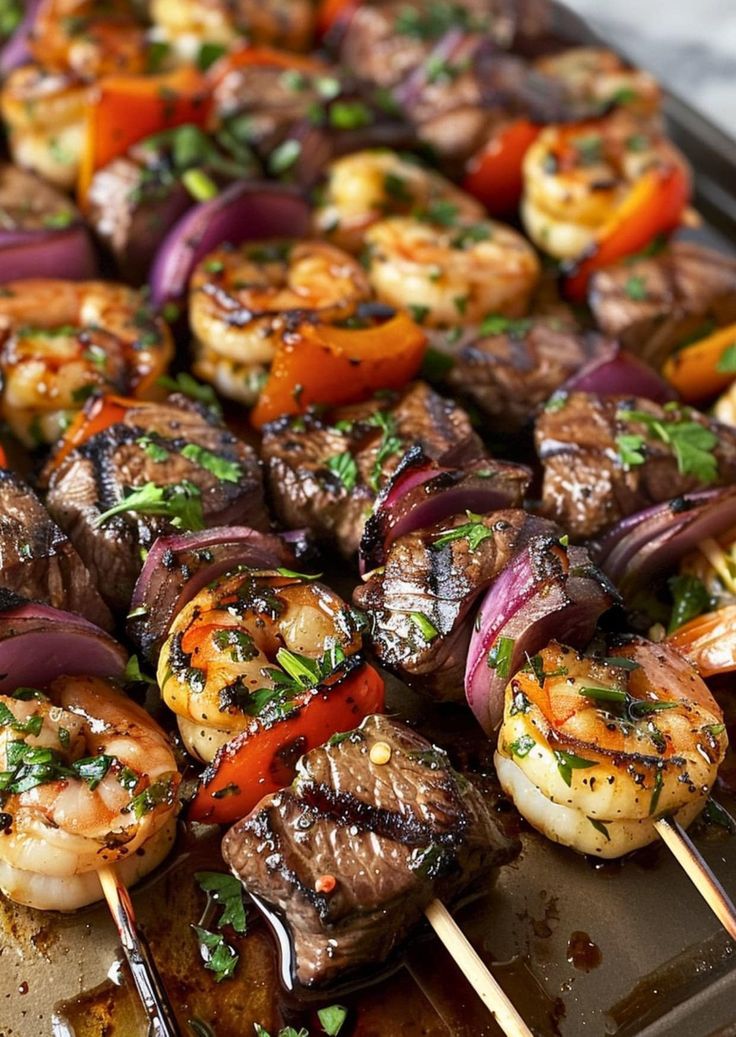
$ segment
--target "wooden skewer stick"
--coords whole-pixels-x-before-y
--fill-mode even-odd
[[[736,940],[736,907],[717,879],[709,866],[679,823],[673,818],[663,817],[655,822],[655,828],[660,836],[732,939]]]
[[[126,887],[111,865],[101,868],[98,873],[103,892],[120,937],[122,947],[138,993],[150,1022],[152,1037],[182,1037],[180,1030],[164,986],[147,942],[137,928],[133,906]]]
[[[507,1037],[533,1037],[532,1033],[502,988],[490,972],[442,902],[436,899],[426,907],[425,914],[431,926],[471,985],[494,1017]]]

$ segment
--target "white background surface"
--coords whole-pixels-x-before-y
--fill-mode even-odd
[[[620,47],[635,61],[648,68],[672,89],[736,137],[736,0],[566,0],[567,4],[583,15]]]

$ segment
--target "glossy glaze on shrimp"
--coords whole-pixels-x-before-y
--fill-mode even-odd
[[[223,395],[251,404],[257,395],[259,379],[272,359],[282,334],[295,317],[331,322],[347,319],[353,315],[358,305],[370,297],[370,289],[363,269],[353,257],[325,242],[308,240],[249,243],[237,249],[221,247],[206,257],[195,270],[190,285],[190,321],[197,339],[194,369],[196,374],[213,384]]]
[[[594,244],[597,234],[611,219],[615,211],[645,173],[650,169],[668,170],[675,166],[686,168],[686,160],[655,124],[637,119],[624,110],[597,120],[566,126],[547,126],[529,149],[524,160],[524,193],[521,210],[524,226],[530,238],[542,250],[559,259],[577,259]]]
[[[539,71],[563,81],[570,97],[589,108],[599,107],[602,111],[614,107],[622,107],[636,116],[645,118],[655,116],[661,103],[661,90],[655,78],[645,71],[627,66],[614,52],[602,47],[575,47],[536,59],[535,66]]]
[[[73,910],[102,897],[97,872],[101,867],[115,863],[124,882],[135,882],[159,863],[171,847],[178,804],[179,776],[174,755],[166,736],[143,709],[126,697],[113,682],[98,678],[62,677],[52,683],[46,693],[27,698],[32,689],[20,689],[24,699],[0,695],[0,821],[0,889],[13,900],[41,909]]]
[[[166,0],[152,0],[150,7],[151,17],[158,28],[173,42],[187,36],[203,41],[226,45],[239,42],[245,37],[252,43],[299,51],[307,49],[311,41],[314,22],[314,8],[310,0],[269,0],[268,4],[255,0]]]
[[[394,307],[408,308],[424,324],[435,327],[449,327],[480,322],[491,313],[515,318],[525,314],[540,273],[538,258],[526,240],[509,226],[489,220],[468,221],[454,216],[441,222],[412,217],[393,217],[376,222],[365,234],[366,256],[370,281],[379,299]]]
[[[99,281],[77,282],[48,279],[32,279],[5,284],[0,302],[0,371],[3,377],[2,401],[3,413],[13,432],[28,446],[55,442],[88,397],[96,393],[113,393],[145,397],[156,392],[156,380],[165,373],[173,352],[173,342],[166,324],[147,309],[141,293],[122,285]]]
[[[498,778],[522,815],[549,838],[584,853],[614,858],[642,846],[657,838],[653,823],[661,814],[672,814],[685,826],[702,810],[728,746],[721,710],[692,666],[670,647],[634,638],[616,647],[606,660],[593,660],[553,642],[512,679],[506,690],[504,716],[495,757]]]
[[[146,65],[145,42],[145,30],[135,15],[134,5],[124,0],[56,0],[41,0],[34,22],[29,44],[33,55],[42,67],[59,71],[69,71],[87,80],[118,72],[143,73]]]
[[[368,227],[387,216],[420,212],[430,216],[435,213],[470,221],[484,219],[485,211],[481,204],[438,173],[387,149],[356,151],[333,161],[327,168],[325,181],[314,216],[315,232],[326,237],[336,245],[351,252],[360,251]]]
[[[316,660],[335,647],[347,656],[356,653],[362,645],[349,609],[337,595],[323,584],[304,578],[283,576],[276,572],[247,571],[228,574],[197,595],[176,617],[159,657],[158,678],[165,703],[175,712],[185,746],[195,756],[209,763],[219,748],[240,732],[250,728],[259,699],[273,691],[280,668],[276,657],[280,648]]]

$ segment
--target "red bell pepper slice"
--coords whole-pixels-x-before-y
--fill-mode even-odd
[[[427,341],[425,332],[406,313],[400,312],[383,324],[363,329],[350,329],[329,325],[302,325],[284,338],[273,360],[269,377],[251,416],[252,423],[257,428],[283,415],[302,413],[311,405],[337,406],[370,398],[377,390],[401,388],[416,375],[422,363]]]
[[[597,235],[595,243],[581,259],[573,262],[564,270],[563,287],[565,295],[574,302],[584,302],[590,277],[597,271],[642,250],[660,235],[671,233],[680,225],[683,213],[691,197],[691,179],[685,167],[673,164],[649,169],[642,175]]]
[[[101,396],[92,399],[74,418],[59,443],[47,467],[47,471],[57,469],[70,453],[98,433],[122,421],[129,408],[141,405],[141,401],[125,397],[111,396]]]
[[[166,129],[189,123],[203,127],[207,122],[210,110],[210,87],[204,75],[192,66],[183,66],[173,71],[153,76],[125,75],[107,76],[100,80],[93,93],[87,116],[86,135],[82,153],[78,186],[78,200],[84,204],[92,177],[95,172],[126,152],[136,142]]]
[[[208,78],[215,87],[230,72],[242,67],[255,66],[271,66],[311,74],[325,74],[329,68],[325,63],[311,56],[288,52],[265,46],[245,46],[221,57],[208,72]]]
[[[220,749],[204,773],[188,813],[189,820],[210,823],[231,823],[247,815],[265,795],[276,792],[293,781],[297,759],[306,752],[322,744],[335,733],[353,730],[367,715],[384,711],[384,682],[378,671],[363,662],[346,676],[334,675],[316,689],[303,692],[299,697],[296,711],[266,728],[255,717],[251,729],[238,735]]]
[[[515,209],[520,201],[523,189],[523,161],[527,151],[541,131],[541,127],[525,119],[519,119],[500,128],[480,151],[469,160],[462,186],[464,190],[478,199],[487,209],[491,215],[504,215]]]
[[[347,21],[360,5],[361,0],[321,0],[317,8],[316,21],[317,31],[319,38],[324,38],[338,23]]]

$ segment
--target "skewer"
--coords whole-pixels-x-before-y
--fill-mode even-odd
[[[150,1022],[150,1037],[182,1037],[180,1030],[164,986],[147,942],[137,928],[133,906],[127,889],[111,865],[101,868],[98,873],[103,892],[120,937],[122,947],[138,993]]]
[[[425,914],[431,926],[469,982],[496,1020],[506,1037],[533,1037],[532,1033],[500,985],[490,972],[442,902],[436,899],[426,907]]]
[[[732,939],[736,940],[736,908],[707,863],[679,823],[673,818],[664,817],[654,822],[657,832]]]

